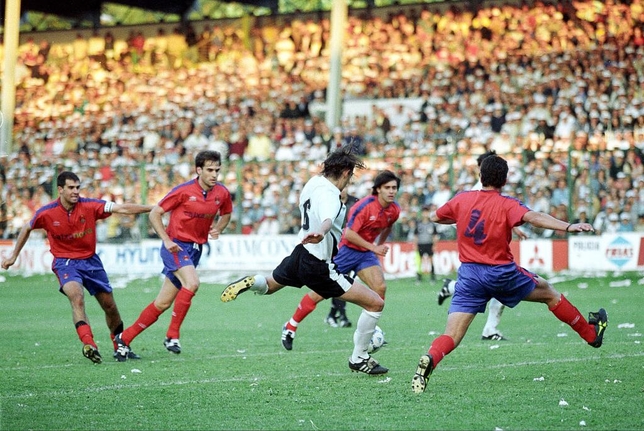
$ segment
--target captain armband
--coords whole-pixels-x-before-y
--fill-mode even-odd
[[[114,202],[107,201],[105,205],[104,210],[105,213],[112,213],[113,208],[114,206]]]

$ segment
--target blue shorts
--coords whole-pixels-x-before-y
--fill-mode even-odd
[[[348,274],[352,271],[358,272],[366,268],[374,266],[380,266],[380,261],[374,252],[370,251],[359,251],[347,246],[342,246],[334,258],[333,261],[336,265],[338,272],[342,274]]]
[[[514,307],[533,291],[537,284],[537,275],[513,263],[504,265],[491,265],[468,263],[464,263],[459,267],[454,296],[451,301],[449,312],[481,313],[485,311],[487,302],[493,297],[508,307]]]
[[[179,290],[182,286],[180,281],[173,273],[184,266],[193,266],[196,268],[202,255],[203,245],[190,242],[185,242],[174,239],[173,240],[182,250],[177,253],[170,253],[162,243],[160,251],[160,256],[164,264],[162,272],[173,284]]]
[[[93,296],[99,292],[112,292],[112,288],[102,262],[97,254],[85,259],[53,258],[52,269],[59,281],[60,286],[59,290],[63,293],[62,287],[67,283],[71,281],[75,281],[79,283]]]

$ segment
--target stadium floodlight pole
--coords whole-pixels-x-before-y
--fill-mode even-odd
[[[345,25],[347,18],[347,6],[345,0],[333,0],[331,14],[330,56],[329,81],[327,92],[326,124],[331,130],[340,124],[341,113],[341,72],[342,56],[344,40]]]
[[[4,63],[4,71],[2,79],[2,89],[0,117],[1,124],[0,127],[0,155],[9,154],[12,150],[12,135],[15,104],[15,70],[18,47],[19,33],[20,9],[20,0],[7,0],[5,6],[4,37],[5,56]]]

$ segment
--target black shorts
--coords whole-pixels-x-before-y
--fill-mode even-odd
[[[353,284],[353,280],[350,276],[338,273],[334,263],[328,263],[319,259],[308,252],[302,244],[298,244],[294,249],[290,255],[285,258],[273,271],[272,275],[275,281],[282,285],[300,288],[305,285],[312,290],[324,298],[338,297],[344,294]]]
[[[418,244],[418,251],[421,257],[424,255],[433,256],[434,252],[433,251],[433,243],[428,243],[430,244]]]

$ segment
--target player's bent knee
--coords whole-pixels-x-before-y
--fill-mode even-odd
[[[364,308],[366,311],[373,312],[382,312],[384,308],[384,300],[381,299],[383,298],[378,297],[378,300],[374,301]]]

